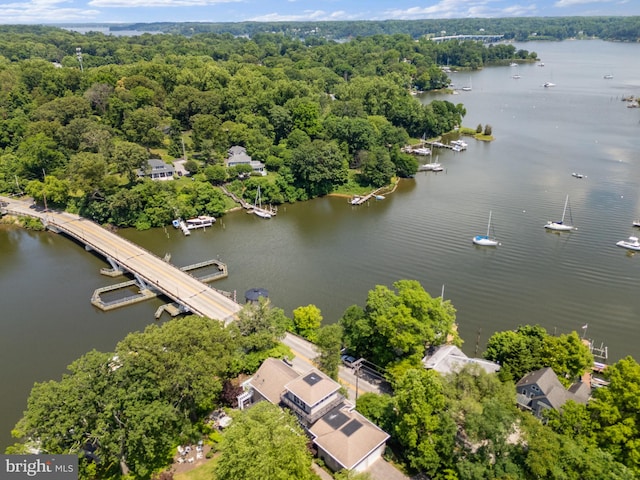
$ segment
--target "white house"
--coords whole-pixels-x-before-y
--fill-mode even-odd
[[[267,175],[266,167],[262,162],[254,160],[247,153],[245,148],[241,146],[233,146],[228,151],[228,156],[225,160],[225,165],[227,168],[239,165],[249,165],[253,171],[265,176]]]

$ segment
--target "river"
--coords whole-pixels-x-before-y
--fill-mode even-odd
[[[558,334],[575,330],[608,347],[610,362],[629,354],[638,358],[640,297],[637,293],[640,258],[614,245],[634,233],[631,222],[640,215],[640,109],[626,108],[621,96],[640,95],[640,45],[589,41],[520,44],[516,47],[537,52],[545,66],[491,67],[478,72],[451,74],[458,87],[471,82],[473,90],[455,95],[424,95],[423,102],[441,97],[466,106],[465,126],[490,123],[496,140],[488,144],[470,139],[467,152],[440,151],[439,158],[446,171],[439,173],[421,172],[412,180],[402,181],[397,191],[385,199],[353,208],[344,198],[330,197],[294,205],[281,206],[277,217],[266,221],[239,211],[226,216],[211,229],[185,237],[172,228],[119,233],[163,257],[168,252],[179,266],[217,257],[228,264],[230,277],[213,285],[242,297],[245,290],[255,287],[268,288],[273,303],[288,314],[299,305],[315,304],[321,309],[326,323],[335,322],[349,305],[365,303],[367,292],[378,284],[390,285],[398,279],[417,279],[434,296],[443,295],[456,306],[459,328],[467,354],[480,353],[492,332],[537,323]],[[109,351],[129,332],[153,323],[153,313],[161,301],[155,300],[109,313],[98,312],[88,301],[95,288],[119,281],[98,274],[105,261],[62,236],[0,227],[0,304],[2,308],[0,395],[0,451],[11,442],[9,433],[25,407],[29,390],[35,381],[58,380],[69,363],[91,349]],[[567,194],[577,232],[558,234],[544,230],[546,221],[560,219]],[[472,246],[471,237],[486,231],[489,210],[500,246],[493,249]],[[572,171],[586,175],[582,180],[572,177]],[[556,87],[541,87],[550,80]]]

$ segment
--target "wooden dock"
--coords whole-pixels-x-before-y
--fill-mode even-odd
[[[224,194],[240,205],[243,209],[247,210],[247,213],[253,213],[256,211],[265,212],[263,213],[268,214],[271,216],[275,216],[277,213],[277,208],[273,207],[265,208],[260,208],[254,205],[239,197],[232,192],[229,191],[223,186],[220,187]]]

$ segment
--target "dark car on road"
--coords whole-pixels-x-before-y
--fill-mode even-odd
[[[341,359],[342,363],[348,367],[353,367],[353,366],[356,361],[356,359],[352,356],[344,354],[345,355],[341,355]]]

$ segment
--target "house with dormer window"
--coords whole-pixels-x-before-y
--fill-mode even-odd
[[[312,441],[320,458],[334,471],[345,469],[359,471],[365,470],[382,456],[389,435],[356,411],[354,407],[340,393],[340,385],[322,372],[314,368],[300,374],[282,360],[267,358],[253,376],[243,383],[243,393],[238,396],[238,405],[240,409],[248,408],[254,403],[265,400],[287,408],[294,413]]]

